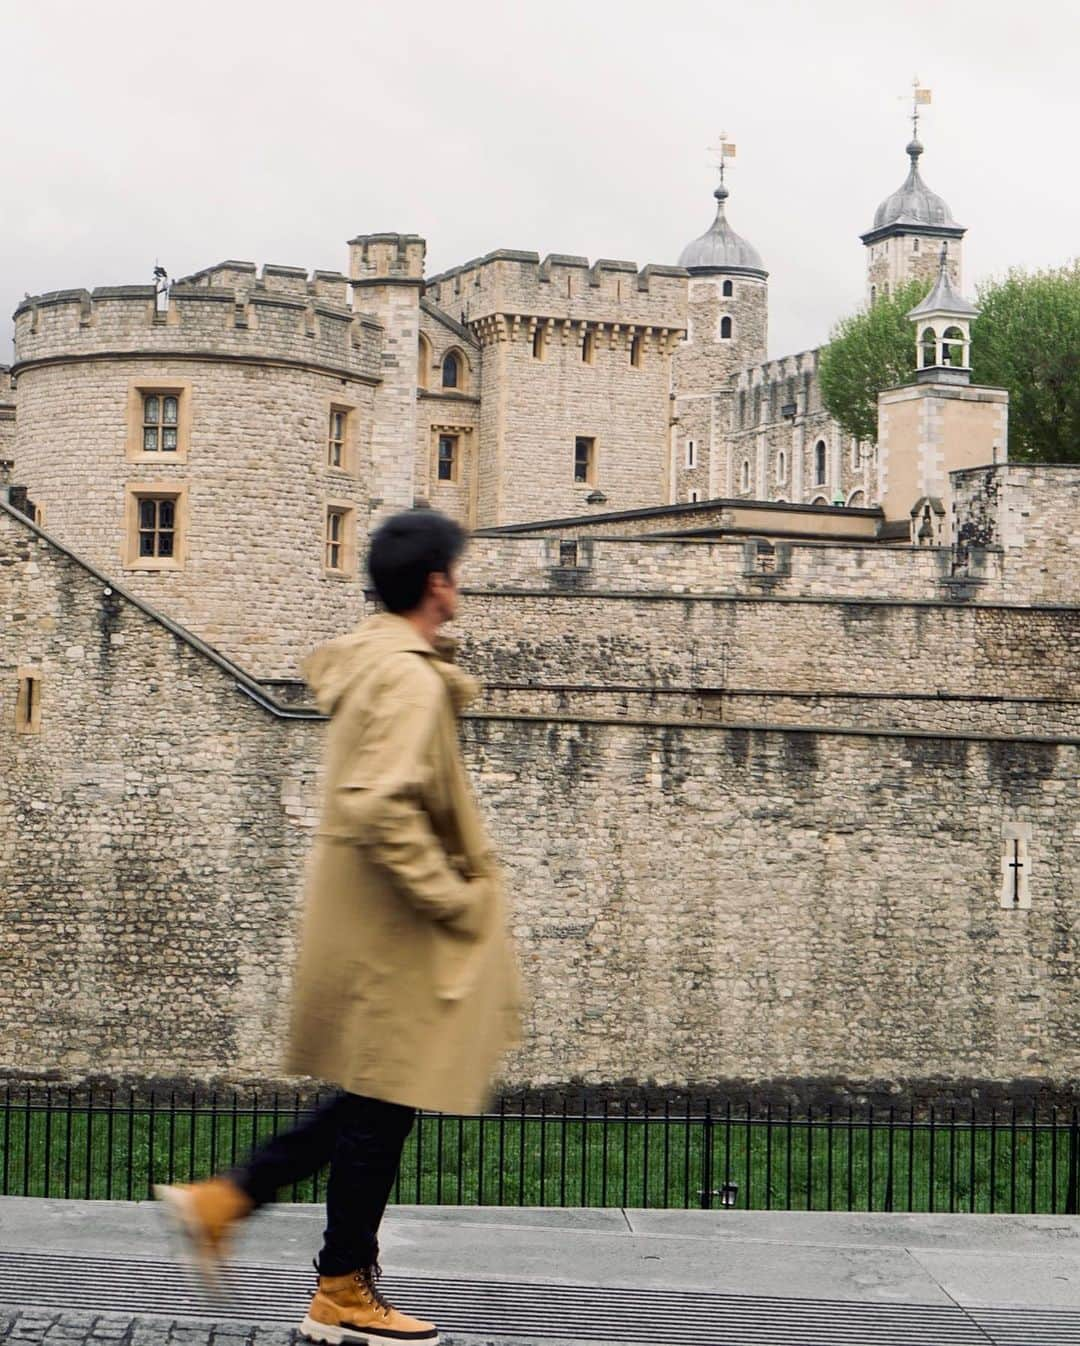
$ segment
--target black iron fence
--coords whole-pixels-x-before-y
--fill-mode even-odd
[[[421,1204],[581,1206],[1076,1214],[1080,1160],[1078,1109],[996,1108],[987,1116],[930,1106],[925,1112],[830,1107],[796,1116],[792,1110],[723,1101],[612,1102],[586,1098],[573,1104],[501,1102],[496,1111],[475,1117],[420,1113],[407,1143],[392,1201]],[[300,1121],[320,1101],[317,1097],[214,1095],[204,1100],[170,1094],[6,1088],[0,1110],[0,1194],[101,1199],[144,1199],[155,1183],[192,1181],[244,1159],[253,1146]],[[326,1192],[324,1172],[280,1194],[280,1200],[318,1202]]]

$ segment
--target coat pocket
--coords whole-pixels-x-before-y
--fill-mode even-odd
[[[431,956],[430,961],[433,988],[438,1000],[457,1001],[467,998],[475,988],[485,966],[490,939],[490,929],[478,934],[462,933],[436,921],[428,925]]]

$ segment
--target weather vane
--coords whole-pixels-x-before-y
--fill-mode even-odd
[[[920,106],[932,104],[932,91],[922,86],[917,76],[915,75],[912,86],[912,113],[913,139],[917,141],[918,137],[919,110]]]
[[[736,145],[728,140],[726,131],[720,131],[719,136],[719,144],[707,148],[710,153],[719,155],[719,161],[718,165],[721,184],[724,185],[725,169],[727,160],[736,158]]]

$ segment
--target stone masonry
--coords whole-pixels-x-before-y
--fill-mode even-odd
[[[1075,621],[1053,610],[675,597],[632,611],[645,598],[485,593],[475,588],[465,599],[462,659],[493,687],[532,684],[541,695],[527,704],[488,703],[463,723],[466,757],[506,869],[530,998],[525,1045],[506,1063],[504,1085],[635,1084],[705,1087],[732,1080],[791,1081],[806,1091],[846,1081],[889,1080],[899,1089],[934,1077],[1065,1082],[1080,1067],[1075,1020],[1077,739],[1063,702],[1076,699]],[[240,1082],[277,1078],[304,863],[314,821],[323,722],[128,598],[9,509],[0,506],[0,716],[11,725],[20,669],[40,674],[40,731],[0,736],[0,880],[6,928],[18,934],[0,991],[0,1048],[6,1073],[80,1080],[90,1074]],[[788,658],[775,689],[819,688],[819,707],[891,659],[905,697],[949,686],[964,728],[950,737],[888,727],[853,714],[816,729],[780,721],[733,725],[714,708],[718,688],[763,688]],[[1002,829],[1017,818],[1031,826],[1031,909],[1001,908]],[[976,691],[1000,708],[1007,669],[1012,696],[1030,701],[1056,687],[1055,727],[1020,733],[975,699]],[[590,699],[590,686],[614,699],[638,689],[624,710]],[[665,684],[685,697],[641,694]],[[146,1013],[166,995],[169,1015]]]

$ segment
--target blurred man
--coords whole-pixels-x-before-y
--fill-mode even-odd
[[[317,651],[303,668],[320,708],[331,716],[327,738],[322,819],[311,858],[286,1070],[339,1084],[342,1092],[299,1127],[260,1148],[245,1167],[194,1185],[156,1188],[208,1272],[217,1268],[236,1224],[273,1198],[278,1190],[329,1166],[325,1239],[317,1261],[318,1288],[300,1330],[316,1342],[438,1342],[436,1327],[396,1310],[378,1291],[378,1230],[417,1108],[462,1114],[483,1111],[493,1071],[503,1051],[517,1039],[519,995],[498,866],[471,794],[460,753],[457,717],[476,693],[476,684],[439,653],[439,630],[458,610],[458,569],[467,538],[458,525],[434,511],[419,510],[388,519],[373,536],[367,566],[385,611]]]

